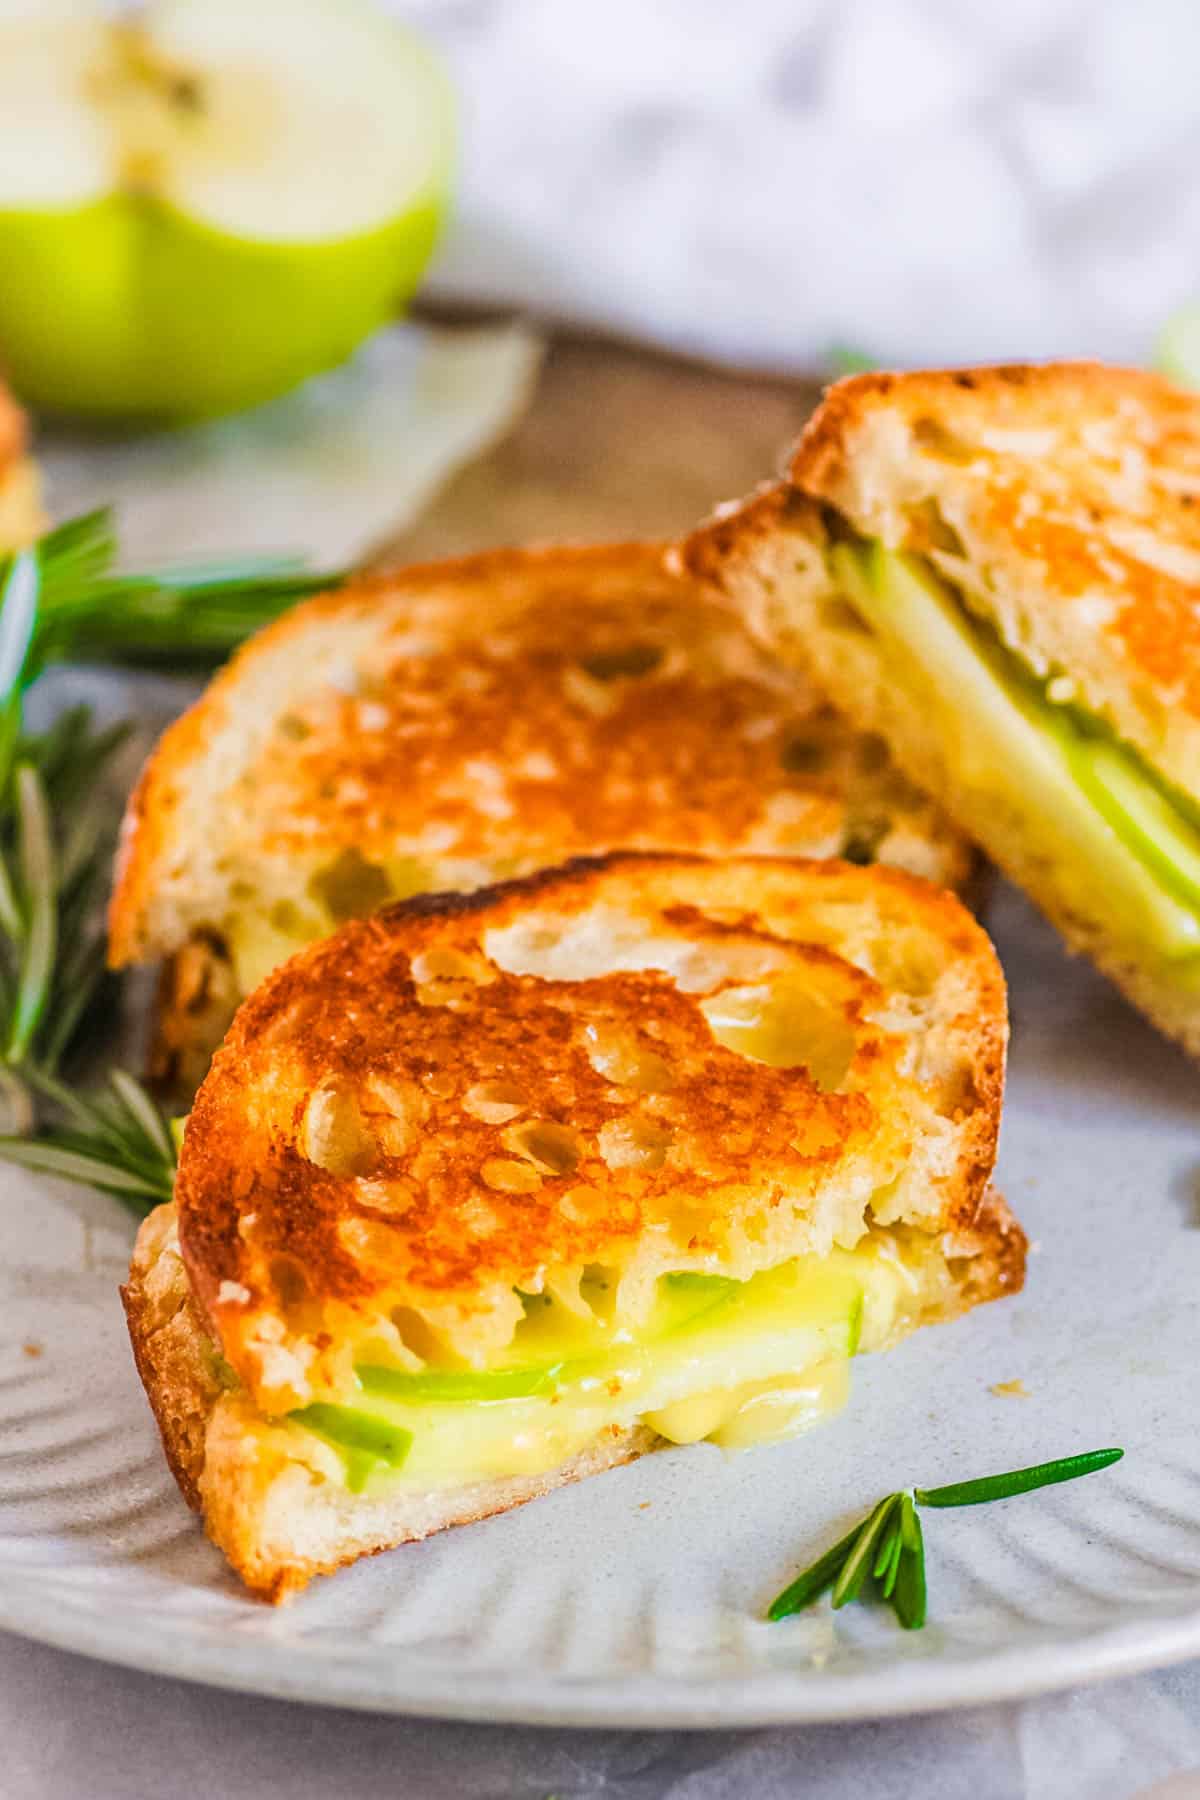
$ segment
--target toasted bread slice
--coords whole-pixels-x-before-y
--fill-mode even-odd
[[[0,383],[0,552],[20,548],[32,542],[46,527],[47,522],[42,508],[40,474],[34,461],[28,452],[28,429],[26,415],[5,387]]]
[[[909,1330],[1021,1286],[1025,1238],[989,1187],[1002,1097],[1006,1026],[1003,980],[987,937],[955,898],[902,871],[832,862],[627,855],[588,861],[469,896],[431,896],[388,908],[295,955],[244,1003],[199,1092],[184,1135],[175,1203],[143,1225],[125,1298],[139,1366],[180,1483],[249,1587],[274,1600],[356,1556],[506,1507],[671,1439],[789,1434],[820,1408],[797,1400],[797,1381],[817,1363],[814,1393],[856,1348],[884,1348]]]
[[[352,916],[417,891],[473,888],[589,853],[624,847],[878,857],[958,888],[973,870],[973,852],[891,763],[879,744],[846,727],[825,703],[780,676],[718,594],[667,573],[658,546],[499,552],[388,575],[304,604],[254,641],[162,741],[131,804],[110,925],[114,962],[164,958],[160,1071],[195,1086],[238,1001],[278,960]]]
[[[788,480],[719,517],[693,537],[682,558],[700,578],[719,581],[765,640],[866,730],[884,736],[899,762],[1045,911],[1073,947],[1088,952],[1163,1029],[1200,1053],[1200,401],[1152,375],[1084,364],[853,377],[832,387],[795,449]]]

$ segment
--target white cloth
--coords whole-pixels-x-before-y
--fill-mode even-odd
[[[1144,362],[1168,313],[1200,292],[1200,81],[1200,5],[1180,0],[717,0],[389,0],[443,47],[462,97],[464,144],[457,218],[438,264],[435,285],[447,293],[504,300],[736,364],[812,371],[834,346],[852,346],[884,364],[1087,354]]]

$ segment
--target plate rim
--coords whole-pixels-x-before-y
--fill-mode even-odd
[[[1200,1657],[1200,1603],[1171,1616],[1124,1619],[1037,1644],[1019,1643],[942,1665],[938,1691],[930,1692],[927,1663],[920,1659],[809,1680],[803,1668],[769,1670],[750,1687],[722,1676],[676,1683],[660,1673],[637,1673],[594,1683],[549,1677],[544,1670],[514,1677],[466,1671],[461,1684],[450,1683],[441,1666],[423,1683],[419,1669],[405,1668],[405,1687],[362,1679],[360,1664],[344,1686],[330,1692],[328,1663],[285,1644],[197,1638],[184,1621],[155,1621],[156,1636],[147,1646],[144,1616],[92,1611],[74,1596],[55,1595],[50,1616],[38,1581],[0,1580],[0,1628],[20,1637],[116,1666],[252,1696],[373,1714],[568,1729],[719,1730],[886,1719],[1005,1703],[1113,1680]],[[380,1645],[374,1655],[385,1665],[388,1647]]]

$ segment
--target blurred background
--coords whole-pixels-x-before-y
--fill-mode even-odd
[[[463,149],[457,216],[433,277],[435,292],[504,298],[713,358],[761,368],[818,371],[846,345],[887,364],[1090,355],[1135,362],[1149,358],[1162,323],[1197,290],[1200,194],[1193,176],[1200,144],[1200,7],[1187,0],[675,0],[428,0],[399,8],[440,44],[462,97]]]
[[[1180,0],[654,0],[159,0],[140,9],[75,0],[0,0],[0,366],[32,415],[43,499],[16,529],[113,501],[127,558],[296,549],[325,562],[458,549],[504,538],[673,531],[770,471],[824,379],[853,367],[1079,355],[1163,366],[1184,380],[1200,365],[1200,196],[1192,176],[1200,149],[1200,6]]]

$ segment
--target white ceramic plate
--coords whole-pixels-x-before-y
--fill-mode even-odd
[[[999,1178],[1036,1244],[1025,1293],[858,1365],[850,1409],[804,1441],[727,1459],[709,1446],[663,1453],[500,1518],[358,1565],[276,1612],[246,1600],[185,1509],[165,1469],[127,1347],[116,1291],[132,1233],[120,1208],[96,1195],[0,1175],[0,1625],[95,1656],[251,1691],[372,1709],[485,1719],[639,1726],[725,1726],[875,1715],[994,1700],[1200,1654],[1200,1080],[1096,975],[1069,961],[1017,896],[1002,894],[992,921],[1010,977],[1015,1036]],[[818,1609],[775,1627],[760,1622],[763,1606],[792,1573],[891,1487],[966,1477],[1113,1442],[1128,1452],[1117,1469],[997,1507],[926,1515],[931,1598],[928,1629],[905,1635],[883,1611]],[[1019,1380],[1027,1396],[992,1391]]]

